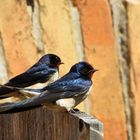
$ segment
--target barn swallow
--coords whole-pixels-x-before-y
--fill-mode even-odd
[[[36,63],[30,68],[28,70],[21,74],[16,76],[8,81],[7,83],[0,87],[0,99],[2,99],[8,97],[14,96],[15,94],[12,89],[3,86],[7,86],[18,87],[23,88],[31,86],[39,83],[43,84],[44,83],[45,85],[47,81],[52,82],[58,79],[58,77],[59,65],[62,64],[61,59],[57,56],[53,54],[47,54],[43,56],[42,56],[37,63]]]
[[[47,102],[54,102],[59,105],[64,107],[68,110],[72,109],[80,103],[87,97],[92,86],[92,80],[91,80],[93,73],[97,71],[97,70],[92,67],[91,65],[86,62],[80,62],[72,66],[69,72],[61,78],[52,83],[45,87],[41,89],[25,89],[26,91],[31,92],[36,92],[40,93],[39,96],[35,96],[29,99],[26,99],[22,101],[17,103],[1,104],[0,108],[0,112],[9,111],[11,110],[15,112],[16,111],[24,109],[26,110],[32,108],[42,105]]]

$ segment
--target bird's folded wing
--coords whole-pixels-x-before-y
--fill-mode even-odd
[[[69,98],[81,95],[81,94],[85,94],[89,89],[92,83],[85,81],[84,83],[82,79],[76,79],[74,80],[59,80],[51,84],[44,88],[46,90],[41,90],[41,94],[38,96],[33,97],[29,99],[24,100],[18,103],[14,103],[10,105],[3,106],[2,108],[4,108],[8,110],[12,108],[24,108],[33,107],[42,104],[46,102],[52,102],[56,101],[60,99]],[[35,90],[30,89],[30,93],[31,92]],[[4,109],[1,109],[0,107],[0,111]]]
[[[37,67],[32,67],[32,69],[30,69],[23,73],[15,77],[10,80],[9,81],[6,85],[12,86],[25,87],[26,87],[41,81],[44,79],[47,81],[54,72],[54,71],[51,70],[50,72],[47,67],[42,64],[39,68],[39,66]],[[45,77],[47,77],[48,75],[48,79],[45,79]]]
[[[52,102],[56,101],[60,99],[69,98],[76,96],[80,95],[79,94],[79,92],[65,91],[66,92],[54,93],[48,93],[50,92],[46,93],[46,92],[41,94],[38,96],[33,97],[29,99],[27,99],[17,103],[13,103],[5,104],[0,105],[0,112],[5,112],[3,111],[11,110],[11,108],[14,112],[14,108],[16,110],[25,108],[26,109],[33,107],[35,107],[44,103],[48,102]],[[81,94],[85,94],[83,93],[81,92]]]
[[[55,74],[55,71],[46,69],[45,66],[41,66],[43,67],[34,67],[31,69],[30,69],[22,74],[19,75],[15,77],[10,80],[9,81],[9,82],[4,85],[6,86],[21,87],[27,87],[40,82],[46,82],[51,77],[54,72]],[[11,97],[12,95],[12,93],[13,89],[11,88],[12,89],[2,86],[0,88],[0,98],[5,98],[10,96],[10,94],[7,93],[9,93],[11,92]],[[7,95],[5,94],[9,94]]]

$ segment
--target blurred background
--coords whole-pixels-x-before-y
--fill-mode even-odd
[[[105,136],[105,140],[140,140],[140,59],[140,0],[57,0],[4,0],[0,2],[0,84],[5,83],[10,78],[24,71],[32,65],[44,54],[49,53],[53,53],[59,55],[65,64],[66,65],[60,66],[60,76],[64,75],[69,70],[72,65],[81,60],[85,60],[92,64],[96,68],[100,70],[93,77],[94,86],[89,98],[79,106],[80,110],[84,111],[93,115],[104,123]]]

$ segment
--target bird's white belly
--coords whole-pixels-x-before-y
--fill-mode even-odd
[[[51,76],[51,77],[47,82],[43,83],[38,83],[29,87],[26,88],[29,88],[38,89],[42,88],[55,81],[58,79],[58,72],[56,72],[56,73]]]
[[[49,84],[55,81],[59,78],[59,74],[58,71],[54,74],[53,75],[49,80],[48,83]]]
[[[60,99],[56,101],[56,104],[60,106],[64,107],[68,110],[72,109],[75,105],[75,100],[72,98],[68,98],[66,99]]]
[[[40,94],[39,92],[30,91],[26,90],[26,89],[40,89],[55,81],[58,79],[58,72],[56,72],[55,74],[53,74],[53,76],[49,79],[50,80],[44,83],[37,83],[38,84],[33,85],[23,89],[23,90],[20,90],[21,93],[24,94],[25,96],[27,96],[27,97],[32,97],[32,96],[35,96]],[[24,90],[25,89],[25,90]]]
[[[92,86],[91,86],[86,94],[88,96],[90,93],[92,89]]]

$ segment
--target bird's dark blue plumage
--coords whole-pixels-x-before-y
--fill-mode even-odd
[[[18,87],[22,88],[26,87],[39,83],[44,83],[48,81],[54,74],[58,72],[59,66],[62,63],[60,58],[57,56],[53,54],[47,54],[40,58],[40,60],[30,68],[28,70],[21,74],[17,76],[16,76],[10,80],[4,85],[9,86]],[[0,98],[8,97],[12,95],[12,91],[14,91],[5,87],[1,87],[0,90]],[[10,93],[11,91],[11,94],[8,93]]]
[[[17,103],[10,104],[8,105],[4,105],[0,107],[0,112],[11,109],[15,109],[26,108],[37,106],[42,104],[46,102],[58,102],[58,104],[69,108],[73,108],[87,97],[87,94],[90,89],[92,85],[92,81],[91,78],[93,74],[96,70],[91,65],[86,62],[79,62],[72,67],[68,73],[61,78],[45,87],[41,89],[35,89],[37,90],[31,89],[29,89],[29,93],[31,91],[33,91],[41,93],[39,96],[34,97],[30,99],[27,99],[21,102]],[[73,100],[72,104],[68,105],[68,106],[64,103],[66,99],[71,99]]]
[[[57,93],[69,91],[79,91],[77,92],[83,91],[90,87],[92,83],[92,81],[88,78],[83,76],[82,78],[81,75],[77,73],[69,72],[69,73],[65,75],[65,76],[58,80],[53,83],[50,84],[46,87],[40,90],[43,92],[44,91],[48,91]]]

